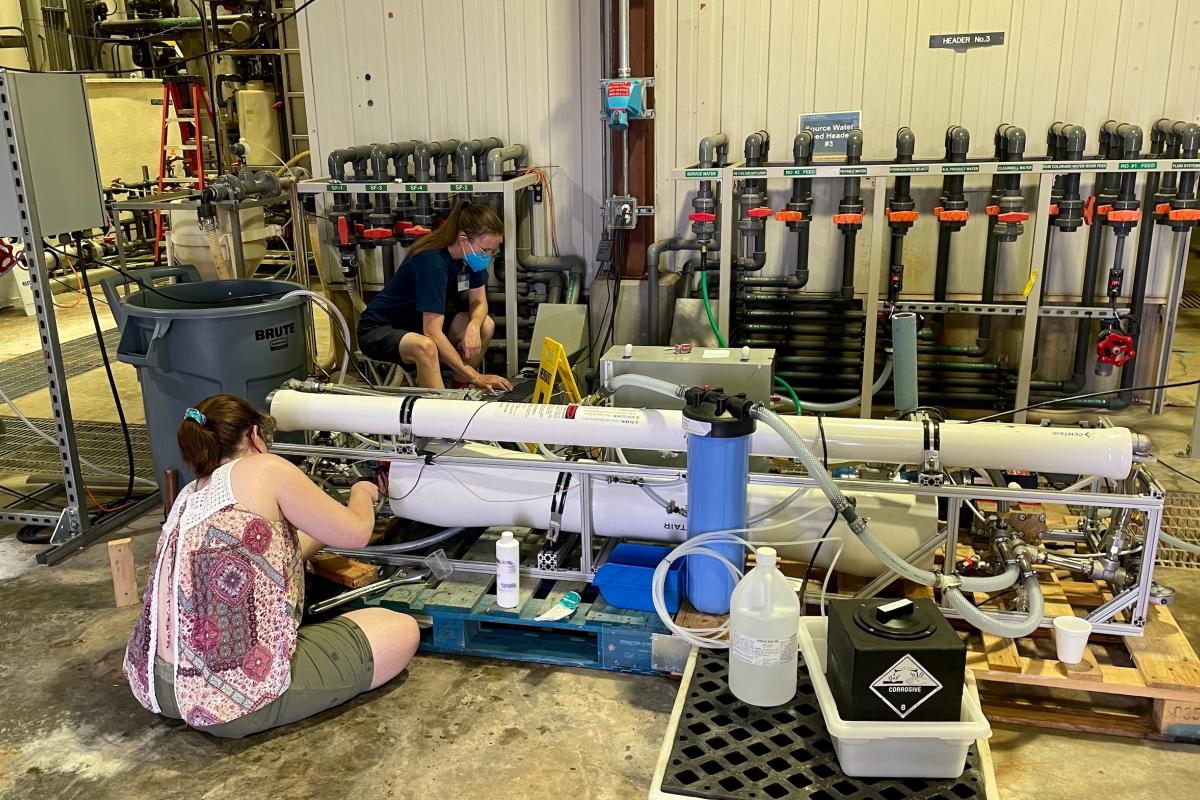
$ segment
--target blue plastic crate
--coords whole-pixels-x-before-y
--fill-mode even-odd
[[[607,603],[616,607],[650,612],[654,612],[651,589],[653,575],[656,567],[672,551],[669,547],[623,543],[614,547],[606,563],[598,569],[593,582]],[[668,570],[664,588],[664,599],[669,613],[674,614],[679,609],[682,584],[682,559],[672,564]]]

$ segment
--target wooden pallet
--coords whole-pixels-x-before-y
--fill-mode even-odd
[[[1079,665],[1059,663],[1049,634],[1043,631],[1017,641],[974,632],[967,633],[968,665],[980,683],[985,712],[994,721],[1083,732],[1146,738],[1200,741],[1200,659],[1166,606],[1152,606],[1143,637],[1093,637]],[[1105,595],[1092,584],[1064,581],[1051,574],[1042,579],[1048,616],[1069,614],[1104,601]]]
[[[584,582],[522,579],[518,604],[513,610],[497,607],[492,574],[459,573],[431,588],[422,585],[398,587],[363,604],[377,605],[413,615],[423,624],[421,650],[556,665],[655,675],[670,669],[656,667],[655,643],[666,631],[656,614],[612,607]],[[493,563],[498,531],[485,531],[461,554],[450,554],[455,557]],[[535,618],[552,607],[570,590],[584,597],[574,614],[562,621],[539,621]],[[518,530],[523,565],[533,563],[542,537]]]

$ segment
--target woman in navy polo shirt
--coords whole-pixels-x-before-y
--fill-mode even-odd
[[[453,373],[457,381],[492,393],[513,388],[504,376],[480,373],[483,357],[494,332],[494,322],[488,314],[486,293],[487,269],[502,240],[503,222],[491,207],[466,200],[458,202],[441,227],[413,243],[393,280],[365,307],[357,328],[360,351],[373,360],[416,364],[419,386],[444,389],[441,370],[443,365]]]

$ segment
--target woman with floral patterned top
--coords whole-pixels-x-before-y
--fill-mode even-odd
[[[404,669],[418,646],[419,631],[413,618],[381,608],[355,610],[324,623],[300,626],[304,597],[304,561],[323,546],[360,547],[368,542],[375,523],[374,506],[382,486],[366,481],[353,484],[347,506],[329,497],[293,464],[266,451],[273,421],[240,398],[219,394],[188,410],[176,433],[182,457],[198,477],[180,492],[160,536],[140,614],[127,648],[124,668],[135,697],[147,709],[217,736],[239,738],[316,714],[389,681]]]

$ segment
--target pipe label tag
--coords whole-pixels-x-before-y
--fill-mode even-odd
[[[1157,161],[1123,161],[1118,164],[1118,170],[1129,170],[1152,169],[1156,168],[1158,165]]]
[[[452,193],[469,192],[474,192],[474,185],[471,183],[452,183],[450,188]]]
[[[429,188],[427,183],[405,183],[404,186],[406,192],[428,192]]]
[[[388,189],[387,184],[367,184],[365,187],[365,191],[369,193],[386,193]]]
[[[965,165],[959,166],[943,165],[941,169],[942,174],[973,173],[979,173],[979,165]]]
[[[766,168],[738,168],[733,170],[734,177],[744,178],[747,177],[765,177],[767,173]]]
[[[1176,169],[1195,170],[1200,169],[1200,161],[1172,161],[1171,164],[1172,169]]]
[[[1096,171],[1108,170],[1108,161],[1078,161],[1076,162],[1049,162],[1044,165],[1044,171],[1056,172]]]
[[[870,686],[871,690],[902,719],[907,717],[919,706],[942,689],[942,684],[910,654],[905,654],[894,664],[882,673]]]
[[[808,176],[815,175],[817,169],[813,168],[785,168],[783,171],[784,176],[787,177]]]
[[[997,167],[997,172],[1031,172],[1033,168],[1033,164],[999,164]]]
[[[347,185],[343,183],[331,183],[326,185],[326,191],[331,192],[344,192],[348,191]]]
[[[929,172],[929,167],[922,165],[915,165],[911,166],[893,166],[889,167],[889,174],[920,174]]]
[[[714,178],[718,177],[718,170],[714,169],[684,169],[684,178]]]
[[[839,169],[839,175],[846,176],[866,175],[868,171],[866,167],[844,167]]]

